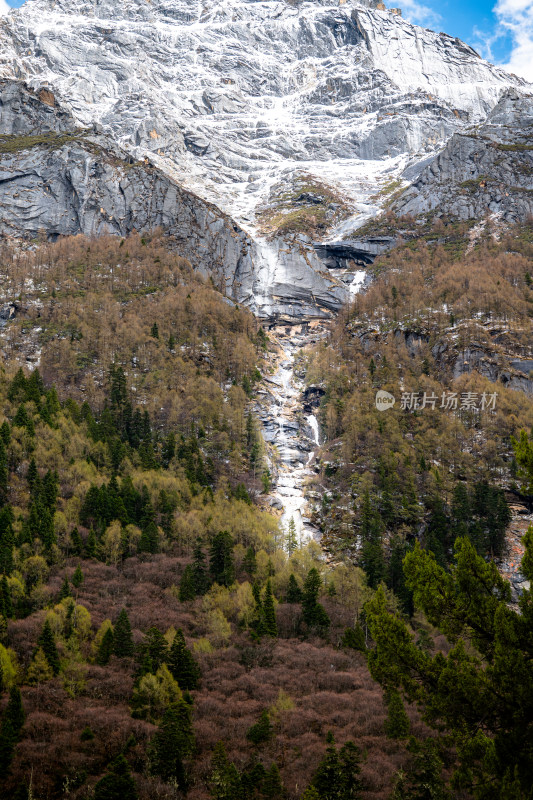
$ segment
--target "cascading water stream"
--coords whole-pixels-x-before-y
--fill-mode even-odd
[[[283,352],[274,375],[266,380],[268,387],[263,400],[255,407],[262,424],[265,441],[269,443],[273,457],[274,488],[271,493],[271,504],[281,512],[280,522],[283,532],[287,534],[292,519],[297,542],[302,543],[312,538],[318,538],[319,532],[309,518],[308,504],[305,495],[305,486],[314,473],[310,466],[320,442],[318,421],[314,414],[305,414],[303,406],[303,382],[295,372],[295,362],[298,351],[307,344],[316,339],[316,335],[293,331],[289,334],[283,333],[277,339]]]

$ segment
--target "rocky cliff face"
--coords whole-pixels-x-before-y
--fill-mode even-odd
[[[38,96],[19,81],[0,82],[0,195],[2,203],[0,235],[33,237],[43,232],[50,238],[81,233],[91,237],[109,233],[124,236],[134,230],[141,232],[161,227],[172,236],[181,253],[202,273],[213,277],[217,285],[231,297],[245,302],[260,312],[254,297],[265,295],[265,304],[277,293],[291,295],[290,305],[278,304],[275,311],[293,315],[324,314],[339,307],[344,299],[343,290],[334,285],[327,275],[321,276],[319,263],[308,264],[297,247],[287,248],[283,257],[291,276],[278,288],[267,259],[244,230],[215,206],[185,190],[148,160],[136,161],[96,128],[77,128],[71,115],[59,107],[53,95]],[[261,284],[269,285],[268,294]]]
[[[420,176],[395,204],[395,210],[401,214],[409,213],[415,215],[435,210],[464,220],[481,218],[491,212],[511,222],[523,220],[533,212],[533,95],[525,95],[513,90],[508,90],[482,125],[464,132],[454,134],[444,149],[422,172]]]
[[[25,80],[44,106],[52,101],[71,111],[75,126],[85,128],[96,124],[136,162],[147,157],[173,183],[166,200],[156,199],[153,224],[167,224],[172,194],[182,187],[228,214],[253,241],[245,260],[235,255],[224,268],[232,295],[263,315],[307,315],[338,307],[349,295],[344,281],[327,274],[310,241],[262,240],[255,212],[271,202],[302,173],[329,184],[345,198],[350,210],[340,230],[331,234],[333,240],[345,237],[380,206],[379,190],[387,187],[409,165],[416,175],[416,166],[439,151],[454,133],[483,121],[507,87],[524,88],[524,81],[488,64],[461,41],[411,25],[373,0],[267,2],[216,0],[152,0],[148,4],[132,0],[28,0],[24,6],[0,21],[0,76]],[[109,229],[110,216],[150,223],[140,208],[126,212],[124,204],[107,203],[105,220],[92,213],[89,230]],[[87,148],[78,141],[61,158],[86,164]],[[233,224],[209,206],[218,226]],[[145,207],[151,185],[148,180],[139,191]],[[193,233],[190,246],[196,246],[200,233]],[[25,162],[26,174],[35,162]],[[226,257],[219,247],[216,259]]]

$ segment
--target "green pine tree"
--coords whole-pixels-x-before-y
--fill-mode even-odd
[[[251,726],[247,732],[246,737],[253,744],[257,746],[269,740],[273,734],[273,728],[271,724],[267,710],[263,710],[259,718],[258,722]]]
[[[58,596],[58,602],[61,602],[62,600],[72,596],[69,581],[66,574]]]
[[[261,792],[261,797],[265,800],[281,800],[284,796],[284,789],[279,770],[277,765],[274,761],[265,775]]]
[[[54,637],[49,622],[45,621],[42,631],[37,641],[37,648],[41,647],[54,674],[54,676],[58,674],[60,670],[60,661]]]
[[[294,517],[291,517],[288,523],[286,538],[286,547],[289,557],[291,556],[298,547],[298,543],[296,533],[296,527]]]
[[[134,650],[134,646],[130,622],[124,607],[118,617],[114,629],[114,654],[120,658],[124,658],[133,656]]]
[[[183,691],[187,690],[190,691],[198,688],[200,676],[200,670],[192,654],[186,645],[181,627],[177,631],[172,644],[167,664],[169,670]]]
[[[184,570],[180,583],[179,592],[179,598],[182,603],[194,599],[196,596],[195,584],[193,568],[191,565],[187,565]]]
[[[110,659],[114,652],[114,637],[113,628],[109,627],[105,632],[100,643],[96,656],[96,663],[103,667],[108,664]]]
[[[73,553],[78,556],[82,556],[83,550],[83,542],[80,535],[77,526],[71,532],[70,537],[72,549]]]
[[[354,649],[365,653],[366,647],[365,634],[359,622],[354,628],[350,627],[345,629],[341,643],[342,647]]]
[[[322,581],[316,568],[312,568],[309,572],[306,578],[302,595],[302,603],[303,617],[306,624],[310,627],[325,629],[329,627],[330,622],[329,618],[322,605],[318,601],[319,592],[322,585]]]
[[[271,582],[268,578],[266,586],[263,602],[264,627],[266,635],[273,637],[277,637],[278,632],[277,627],[276,615],[275,611],[274,598],[271,586]]]
[[[207,591],[209,587],[209,580],[207,571],[206,558],[202,547],[202,543],[200,539],[198,539],[195,546],[193,554],[193,561],[192,568],[195,591],[196,595],[204,595]]]
[[[302,599],[302,591],[298,585],[295,575],[291,573],[289,577],[288,587],[287,591],[286,600],[287,603],[301,603]]]
[[[398,691],[391,689],[386,694],[385,698],[387,706],[387,717],[385,721],[385,732],[389,738],[398,739],[402,739],[407,737],[409,733],[410,723],[404,707],[402,699]]]
[[[72,578],[72,582],[73,586],[77,589],[80,587],[83,582],[84,578],[83,573],[79,564],[78,564],[76,568]]]
[[[137,800],[138,795],[134,779],[131,773],[130,767],[124,755],[120,754],[112,763],[109,767],[107,774],[100,779],[95,786],[93,796],[93,800]]]
[[[5,574],[4,574],[0,583],[0,614],[7,619],[10,619],[13,615],[13,608],[11,591]]]
[[[185,791],[187,787],[185,771],[183,762],[191,753],[194,747],[194,736],[193,732],[190,707],[183,700],[170,706],[165,712],[158,729],[151,743],[150,751],[151,769],[152,773],[159,776],[166,782],[175,781],[181,790]]]
[[[210,550],[210,572],[213,582],[217,583],[221,586],[231,586],[235,580],[235,571],[233,557],[233,541],[231,536],[228,531],[223,531],[215,535],[212,542]]]
[[[229,761],[223,742],[219,742],[215,747],[212,762],[212,768],[209,783],[213,800],[244,800],[243,796],[241,779],[238,771],[233,763]]]

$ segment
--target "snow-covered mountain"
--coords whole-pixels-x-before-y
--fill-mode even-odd
[[[287,311],[287,292],[296,279],[301,290],[297,303],[313,306],[313,296],[336,280],[324,274],[313,250],[300,240],[296,247],[262,239],[259,212],[277,202],[300,175],[306,175],[332,187],[346,202],[348,219],[340,230],[348,232],[377,209],[379,188],[387,186],[409,165],[422,163],[441,149],[454,133],[484,120],[506,88],[528,89],[524,81],[487,63],[460,40],[406,23],[398,12],[375,0],[262,2],[249,0],[30,0],[21,8],[0,21],[0,77],[21,78],[37,91],[46,86],[81,126],[98,123],[109,136],[138,159],[149,153],[152,162],[182,185],[230,215],[258,242],[253,277],[242,297],[257,311]],[[335,293],[343,298],[343,285]]]

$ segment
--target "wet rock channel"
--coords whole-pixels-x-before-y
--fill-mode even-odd
[[[273,481],[269,502],[273,510],[280,513],[281,527],[284,533],[288,532],[290,521],[294,519],[294,531],[298,543],[320,538],[320,532],[312,520],[312,509],[306,497],[306,488],[315,473],[314,463],[316,451],[320,445],[319,425],[315,412],[320,399],[319,392],[310,398],[306,394],[299,358],[300,351],[323,338],[327,330],[318,321],[299,325],[276,327],[269,332],[270,340],[276,347],[276,354],[272,362],[273,370],[264,380],[254,405],[254,410],[261,424]]]

